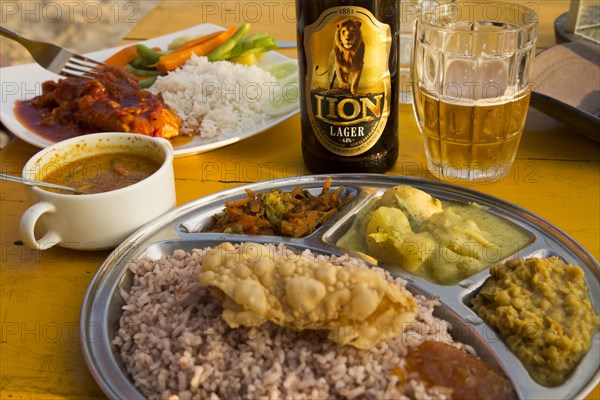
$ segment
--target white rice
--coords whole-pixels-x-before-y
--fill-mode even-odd
[[[273,96],[276,79],[269,73],[258,67],[232,63],[227,61],[209,62],[207,58],[193,55],[183,66],[163,77],[159,77],[149,90],[154,93],[161,93],[166,104],[170,106],[183,121],[179,132],[186,135],[197,134],[204,138],[220,137],[224,138],[239,135],[245,131],[259,128],[265,122],[264,104]]]
[[[410,350],[427,339],[452,343],[450,324],[433,316],[432,312],[439,302],[418,295],[419,311],[415,322],[400,336],[380,343],[371,350],[360,350],[350,346],[341,346],[327,339],[327,333],[318,331],[298,331],[269,324],[254,328],[231,329],[221,318],[222,302],[211,295],[211,289],[197,282],[205,249],[189,253],[179,250],[172,255],[155,261],[145,258],[129,263],[129,269],[134,275],[134,283],[127,296],[117,335],[113,342],[120,348],[122,358],[138,389],[150,399],[304,399],[358,398],[365,399],[445,399],[444,393],[429,389],[423,384],[413,379],[401,385],[391,369],[403,365],[404,357]],[[335,264],[358,268],[366,268],[362,261],[346,256],[324,258]],[[379,270],[390,281],[404,287],[406,282]],[[290,251],[281,245],[272,249],[281,255]],[[302,256],[314,257],[308,250]],[[457,347],[471,348],[455,343]]]

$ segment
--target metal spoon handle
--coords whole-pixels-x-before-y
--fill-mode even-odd
[[[79,194],[84,194],[80,190],[73,188],[46,182],[42,182],[38,181],[30,180],[15,176],[6,174],[0,174],[0,179],[13,182],[20,183],[31,186],[37,186],[44,187],[66,191],[67,191]]]

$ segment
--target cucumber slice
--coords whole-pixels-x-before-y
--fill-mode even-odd
[[[264,112],[271,117],[276,117],[284,115],[294,111],[298,110],[300,97],[299,86],[299,82],[297,73],[292,73],[287,75],[284,79],[278,81],[278,85],[274,86],[273,96],[270,102],[266,103],[264,107]]]
[[[297,60],[284,60],[271,65],[265,68],[265,69],[279,81],[288,77],[293,74],[297,75],[298,71],[298,64]]]

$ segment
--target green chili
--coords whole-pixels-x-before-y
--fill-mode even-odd
[[[137,44],[136,47],[138,55],[144,59],[148,61],[148,64],[155,64],[158,62],[160,57],[166,54],[166,52],[162,52],[153,50],[150,48],[142,44]]]
[[[153,85],[157,78],[157,76],[155,76],[145,79],[139,81],[140,88],[145,89],[146,89]]]
[[[161,71],[155,70],[142,69],[136,68],[130,64],[127,64],[126,67],[129,72],[135,75],[140,76],[147,76],[149,77],[162,75],[163,74]]]

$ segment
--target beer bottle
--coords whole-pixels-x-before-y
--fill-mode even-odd
[[[385,172],[392,168],[398,156],[398,47],[400,0],[328,0],[322,1],[296,0],[297,18],[298,52],[300,76],[302,146],[303,158],[306,165],[313,173],[350,172]]]

